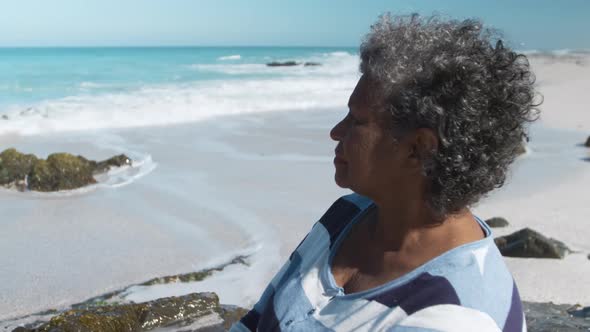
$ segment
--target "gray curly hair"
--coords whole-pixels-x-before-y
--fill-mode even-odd
[[[391,114],[391,127],[394,135],[398,138],[415,129],[426,128],[434,130],[439,140],[439,149],[424,157],[423,168],[428,181],[428,203],[439,218],[454,213],[477,202],[488,192],[503,185],[509,164],[513,162],[522,146],[524,139],[528,140],[526,124],[537,119],[534,85],[535,79],[526,57],[504,46],[496,31],[484,28],[479,20],[444,20],[436,16],[423,18],[415,14],[408,16],[396,16],[382,15],[360,46],[360,70],[376,85],[382,110]]]

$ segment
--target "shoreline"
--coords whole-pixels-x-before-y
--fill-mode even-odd
[[[182,200],[179,195],[191,195],[219,216],[226,216],[218,233],[221,238],[234,238],[239,234],[224,227],[236,227],[251,232],[238,247],[242,252],[254,254],[253,258],[268,263],[256,266],[261,270],[247,269],[236,274],[245,274],[240,280],[251,278],[256,281],[251,291],[241,290],[230,270],[220,278],[211,278],[199,290],[218,292],[223,304],[253,304],[268,281],[312,225],[335,199],[346,192],[336,187],[332,181],[333,173],[330,158],[334,144],[327,136],[328,129],[344,112],[335,110],[303,112],[282,112],[226,117],[207,122],[171,127],[147,128],[141,131],[133,130],[118,133],[127,144],[145,136],[158,138],[164,132],[178,140],[197,130],[195,149],[204,155],[189,167],[186,174],[197,181],[194,189],[187,191],[183,187],[169,186],[160,173],[171,174],[175,168],[166,168],[163,160],[155,155],[155,161],[160,165],[153,173],[126,186],[114,189],[102,188],[89,193],[67,197],[27,197],[28,203],[43,202],[51,206],[69,201],[90,200],[104,207],[106,198],[113,194],[120,200],[129,195],[128,190],[135,188],[132,195],[144,195],[145,185],[156,186],[174,199],[158,194],[157,199],[164,210],[175,209],[185,204],[183,219],[194,215],[194,199]],[[544,213],[530,197],[537,191],[541,197],[545,192],[554,191],[554,202],[545,200],[544,207],[550,208],[567,192],[575,192],[588,180],[584,172],[589,163],[581,161],[578,157],[586,149],[575,145],[583,138],[580,130],[545,129],[539,124],[540,133],[533,136],[529,152],[517,161],[508,184],[474,207],[474,212],[483,219],[501,215],[511,221],[511,226],[505,229],[494,229],[494,236],[503,235],[527,226],[564,241],[573,248],[585,253],[590,251],[576,235],[585,234],[582,223],[575,232],[564,233],[564,224],[553,225],[533,221]],[[549,269],[556,277],[562,277],[559,269],[570,270],[576,265],[576,275],[586,273],[581,261],[570,254],[564,261],[555,262],[507,258],[507,262],[518,283],[524,299],[562,303],[575,303],[590,304],[590,294],[580,294],[575,290],[556,296],[555,291],[538,292],[535,288],[539,281],[535,274]],[[185,233],[185,222],[178,224],[137,220],[133,229],[157,226],[161,230],[180,227],[178,231]],[[100,287],[85,293],[99,294],[140,282],[147,274],[143,273],[129,282],[111,284],[107,289]],[[170,271],[175,274],[199,269],[193,264],[178,261],[173,269],[158,269],[148,275],[161,275],[161,271]],[[41,224],[58,227],[63,220],[53,218]],[[233,165],[249,165],[236,175]],[[513,211],[518,204],[530,205],[519,213]],[[17,193],[5,196],[19,201],[23,196]],[[119,228],[125,221],[119,217],[112,225]],[[246,188],[254,191],[247,198],[240,193]],[[168,295],[178,295],[188,290],[178,288]],[[135,300],[143,300],[155,298],[144,293]],[[194,220],[199,224],[207,220],[205,214]],[[311,195],[302,183],[307,183],[316,193]],[[206,177],[200,170],[216,170]],[[71,228],[77,224],[73,220],[63,224]],[[236,224],[231,219],[237,216],[244,222]],[[265,256],[267,250],[276,251],[277,255]],[[525,268],[530,265],[535,266],[531,275]],[[242,206],[227,203],[245,200]],[[176,184],[185,183],[186,179],[175,179]],[[269,203],[269,192],[277,197]],[[565,278],[562,283],[567,286],[571,279]],[[274,175],[266,175],[267,170],[274,170]],[[308,197],[300,197],[301,192],[308,192]],[[306,204],[312,206],[297,213]],[[264,231],[266,235],[257,234],[255,230]],[[184,168],[185,160],[176,166]],[[207,223],[209,228],[219,222]],[[323,144],[317,144],[317,139],[323,139]],[[216,160],[208,164],[209,156]],[[555,137],[560,137],[561,142],[555,142]],[[224,290],[224,285],[235,284]],[[273,148],[278,143],[281,150]],[[123,261],[107,254],[109,260],[113,258]],[[93,297],[81,295],[80,299]],[[128,211],[127,217],[136,212]],[[62,141],[61,135],[54,140]],[[540,178],[544,181],[530,181]],[[119,204],[116,200],[109,204]],[[106,205],[118,210],[114,205]]]
[[[192,283],[199,282],[212,277],[221,272],[226,268],[232,265],[248,265],[249,256],[236,256],[231,260],[217,266],[198,271],[191,272],[183,274],[158,277],[136,284],[132,284],[120,289],[93,297],[79,303],[75,303],[64,307],[56,307],[23,316],[18,316],[0,320],[0,328],[6,331],[11,331],[20,326],[31,329],[35,328],[48,321],[53,317],[70,310],[83,310],[112,305],[116,306],[137,303],[137,302],[126,299],[127,293],[134,287],[149,287],[155,285],[164,285],[178,283]]]

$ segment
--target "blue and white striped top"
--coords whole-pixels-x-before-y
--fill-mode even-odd
[[[493,241],[490,230],[484,222],[478,220],[486,235],[484,239],[466,244],[450,250],[401,277],[369,290],[348,294],[337,285],[331,272],[331,262],[339,245],[352,226],[373,203],[370,199],[356,194],[340,197],[315,225],[267,287],[259,301],[250,312],[232,327],[231,331],[391,331],[399,332],[422,331],[470,331],[485,332],[490,331],[521,332],[526,330],[522,305],[516,285]]]

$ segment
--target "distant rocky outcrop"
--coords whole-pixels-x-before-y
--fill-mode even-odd
[[[31,154],[24,154],[11,147],[0,153],[0,185],[10,188],[15,188],[21,191],[31,190],[45,192],[76,189],[95,183],[94,175],[106,172],[112,167],[118,167],[126,165],[131,165],[132,161],[126,155],[119,155],[103,161],[98,162],[66,153],[55,153],[50,155],[45,159],[41,159]]]
[[[267,66],[272,67],[284,67],[297,66],[302,64],[302,63],[294,61],[277,62],[273,61],[266,64]],[[303,63],[303,66],[321,66],[321,63],[315,62],[307,62]]]
[[[271,67],[288,66],[294,66],[299,65],[299,63],[294,61],[287,61],[283,62],[270,62],[266,64],[267,66]]]
[[[516,257],[541,258],[553,258],[562,259],[566,254],[572,251],[563,243],[554,239],[548,238],[533,230],[528,228],[525,228],[521,230],[506,236],[499,237],[494,239],[496,244],[503,256]]]
[[[586,147],[590,147],[590,136],[589,136],[586,141],[584,145]]]
[[[214,293],[194,293],[177,297],[168,297],[142,303],[120,304],[107,305],[83,309],[72,309],[54,317],[50,321],[35,328],[20,327],[13,330],[13,332],[70,332],[93,331],[108,332],[131,331],[146,331],[158,328],[169,328],[174,330],[195,331],[227,331],[229,327],[247,313],[246,309],[234,306],[220,306],[218,296]]]
[[[509,225],[508,221],[505,219],[501,217],[494,217],[492,218],[488,219],[484,222],[490,227],[495,228],[505,227]]]
[[[556,331],[563,332],[569,332],[590,331],[590,307],[583,308],[579,306],[566,305],[558,305],[551,303],[545,303],[523,302],[524,309],[527,325],[528,332],[552,332]]]

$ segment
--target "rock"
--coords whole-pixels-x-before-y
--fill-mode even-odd
[[[501,217],[494,217],[485,221],[488,226],[494,228],[505,227],[509,225],[508,221],[505,219]]]
[[[0,155],[0,185],[9,185],[18,181],[25,179],[31,170],[34,164],[38,160],[33,154],[23,154],[19,152],[14,148],[10,148],[3,151]]]
[[[590,312],[590,306],[580,310],[579,307],[568,305],[558,305],[551,303],[543,303],[523,302],[524,309],[527,325],[528,332],[553,332],[553,331],[568,332],[588,331],[590,328],[590,320],[586,319],[588,315],[584,316],[586,312]]]
[[[305,61],[304,66],[321,66],[321,63],[315,62],[306,62]]]
[[[131,166],[132,162],[131,161],[126,155],[122,154],[113,157],[109,159],[96,163],[95,167],[93,171],[94,174],[102,173],[107,171],[112,167],[114,167]]]
[[[3,120],[7,120],[10,118],[5,114],[3,114],[2,117]]]
[[[163,298],[139,304],[106,305],[84,309],[72,309],[52,318],[49,322],[35,328],[20,327],[12,331],[27,332],[71,332],[94,331],[108,332],[123,331],[138,331],[151,330],[157,328],[167,328],[173,330],[178,330],[186,328],[191,331],[222,331],[226,330],[246,313],[247,309],[234,306],[220,306],[218,296],[214,293],[194,293],[183,296]]]
[[[572,251],[563,243],[553,239],[547,238],[539,233],[529,228],[526,228],[506,236],[499,237],[494,240],[503,256],[516,257],[543,258],[555,258],[562,259],[565,255]]]
[[[237,322],[249,312],[249,310],[244,308],[232,305],[221,305],[221,311],[220,315],[223,320],[222,328],[223,326],[223,331],[228,331],[233,324]]]
[[[294,61],[287,61],[285,62],[272,62],[265,64],[270,67],[288,66],[295,66],[300,64]]]
[[[590,147],[590,136],[589,136],[586,141],[584,145],[586,147]]]
[[[93,169],[89,164],[84,162],[77,157],[66,153],[56,153],[48,156],[47,160],[38,160],[33,167],[29,177],[29,189],[39,191],[45,192],[76,189],[97,182],[93,177]]]
[[[230,261],[215,267],[195,272],[191,272],[183,274],[174,275],[154,278],[138,285],[143,286],[147,286],[161,284],[166,284],[180,282],[191,282],[200,281],[208,277],[214,273],[221,271],[227,267],[227,266],[237,264],[248,265],[246,261],[247,256],[237,256]]]
[[[0,185],[11,188],[16,187],[19,191],[33,190],[45,192],[74,189],[95,183],[94,175],[108,171],[112,167],[119,167],[132,164],[132,161],[126,156],[122,154],[100,162],[89,160],[81,156],[76,156],[66,153],[56,153],[49,156],[47,160],[39,159],[31,154],[23,154],[12,148],[0,153]]]
[[[579,305],[575,305],[568,309],[568,312],[571,316],[579,318],[583,318],[587,319],[590,318],[590,306],[588,307],[583,307]]]

